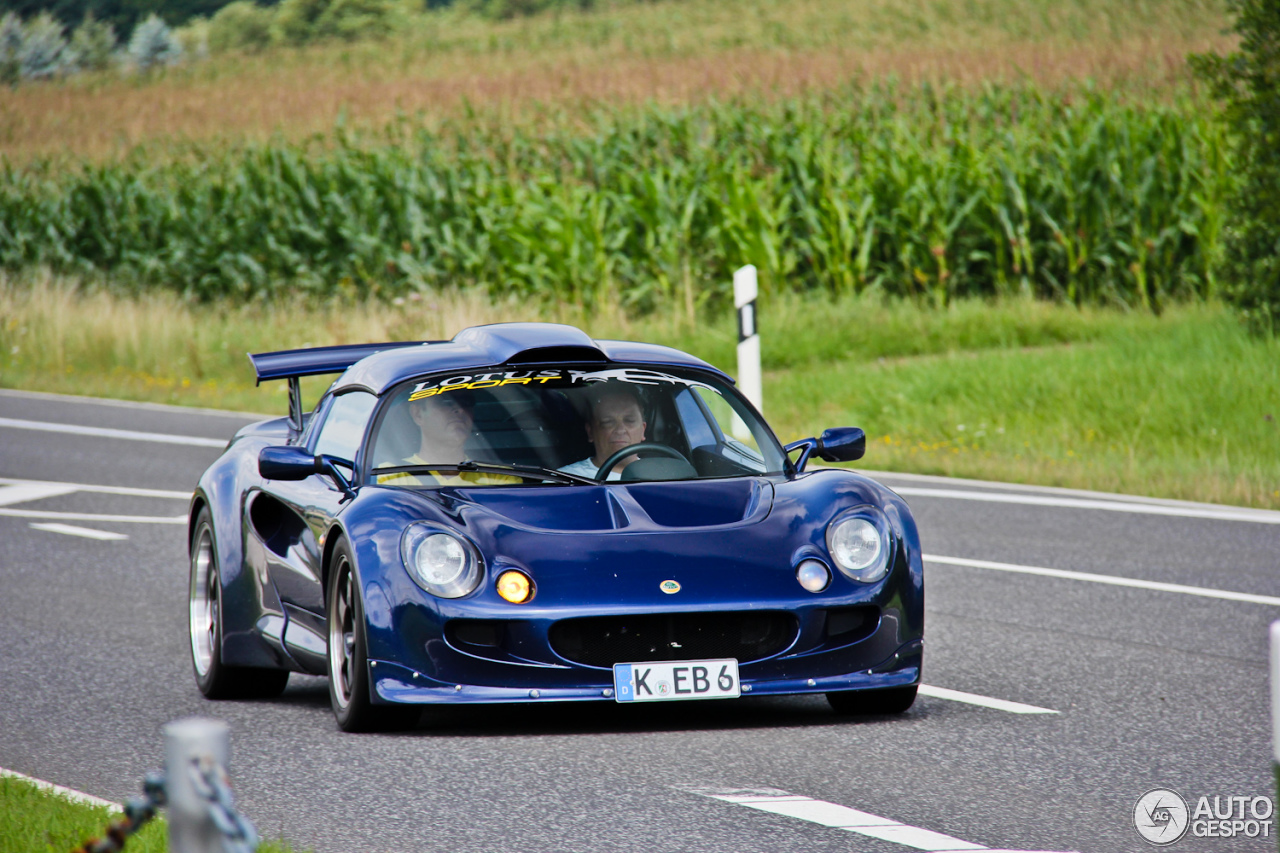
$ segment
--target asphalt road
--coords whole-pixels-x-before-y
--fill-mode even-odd
[[[162,765],[161,725],[188,715],[218,716],[230,722],[237,803],[265,835],[327,851],[858,851],[902,853],[916,847],[700,794],[696,789],[774,789],[854,809],[992,849],[1147,851],[1132,822],[1137,799],[1152,788],[1172,788],[1195,809],[1199,797],[1272,797],[1266,627],[1280,612],[1280,513],[1221,518],[1213,508],[884,475],[913,505],[928,555],[1249,594],[1260,600],[1231,600],[1178,591],[943,562],[927,562],[926,683],[1057,712],[1029,714],[925,695],[903,718],[837,719],[821,698],[765,698],[633,708],[612,705],[472,708],[431,713],[415,731],[390,735],[344,736],[333,725],[323,680],[295,676],[279,701],[209,703],[191,678],[184,610],[186,589],[185,496],[219,450],[208,441],[229,438],[246,416],[0,392],[0,502],[0,766],[118,802],[136,793],[143,774]],[[1274,816],[1265,839],[1183,838],[1172,849],[1190,851],[1276,850]],[[193,437],[205,443],[178,444],[118,435],[53,432],[32,422]],[[56,525],[127,536],[95,540]],[[32,482],[102,487],[124,492],[32,486]]]

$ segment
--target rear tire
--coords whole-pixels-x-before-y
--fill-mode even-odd
[[[371,700],[363,607],[354,569],[354,562],[349,544],[344,538],[337,543],[332,556],[327,599],[327,652],[330,701],[337,725],[344,732],[366,732],[408,728],[416,724],[421,712],[419,708],[411,706],[375,706]]]
[[[903,713],[911,707],[917,695],[918,685],[911,685],[906,687],[886,688],[871,690],[830,692],[825,695],[834,712],[843,715],[894,715]]]
[[[206,698],[213,700],[275,697],[285,690],[290,672],[282,670],[226,666],[221,660],[222,642],[222,588],[211,515],[208,508],[203,507],[197,518],[191,542],[188,610],[190,643],[194,676],[199,689]]]

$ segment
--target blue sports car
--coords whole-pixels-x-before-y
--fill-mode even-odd
[[[195,680],[207,698],[268,697],[283,691],[291,671],[328,676],[332,708],[340,729],[354,731],[414,725],[425,705],[566,701],[653,702],[821,692],[840,713],[899,713],[912,705],[921,673],[924,575],[917,529],[906,504],[890,490],[850,470],[806,467],[811,458],[851,462],[865,452],[863,430],[842,427],[783,446],[727,375],[695,357],[661,345],[593,339],[574,327],[531,323],[471,327],[448,341],[325,347],[252,355],[258,380],[288,380],[289,416],[244,427],[199,481],[190,508],[189,627]],[[340,373],[310,414],[303,413],[298,377]]]

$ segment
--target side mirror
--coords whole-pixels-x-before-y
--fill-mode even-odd
[[[796,450],[801,450],[801,454],[794,464],[798,473],[803,471],[811,455],[816,455],[825,461],[834,462],[845,462],[859,460],[865,453],[866,438],[863,429],[855,427],[829,428],[818,438],[805,438],[786,445],[783,449],[789,454]]]
[[[863,429],[855,427],[843,427],[825,430],[817,441],[817,445],[814,451],[819,458],[831,462],[848,462],[858,460],[864,456],[866,447],[866,437]]]
[[[312,475],[319,473],[328,475],[343,493],[346,498],[354,498],[354,491],[351,484],[337,466],[343,465],[349,468],[355,468],[351,462],[327,455],[313,456],[302,447],[290,446],[264,447],[259,454],[258,466],[260,476],[266,479],[301,481]]]
[[[259,452],[258,467],[260,476],[267,479],[282,480],[302,480],[314,474],[323,472],[319,458],[313,456],[302,447],[292,446],[265,447]]]

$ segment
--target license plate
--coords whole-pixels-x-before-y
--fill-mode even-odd
[[[735,698],[740,696],[737,661],[733,659],[627,663],[614,664],[615,699],[619,702],[665,701],[691,699]]]

